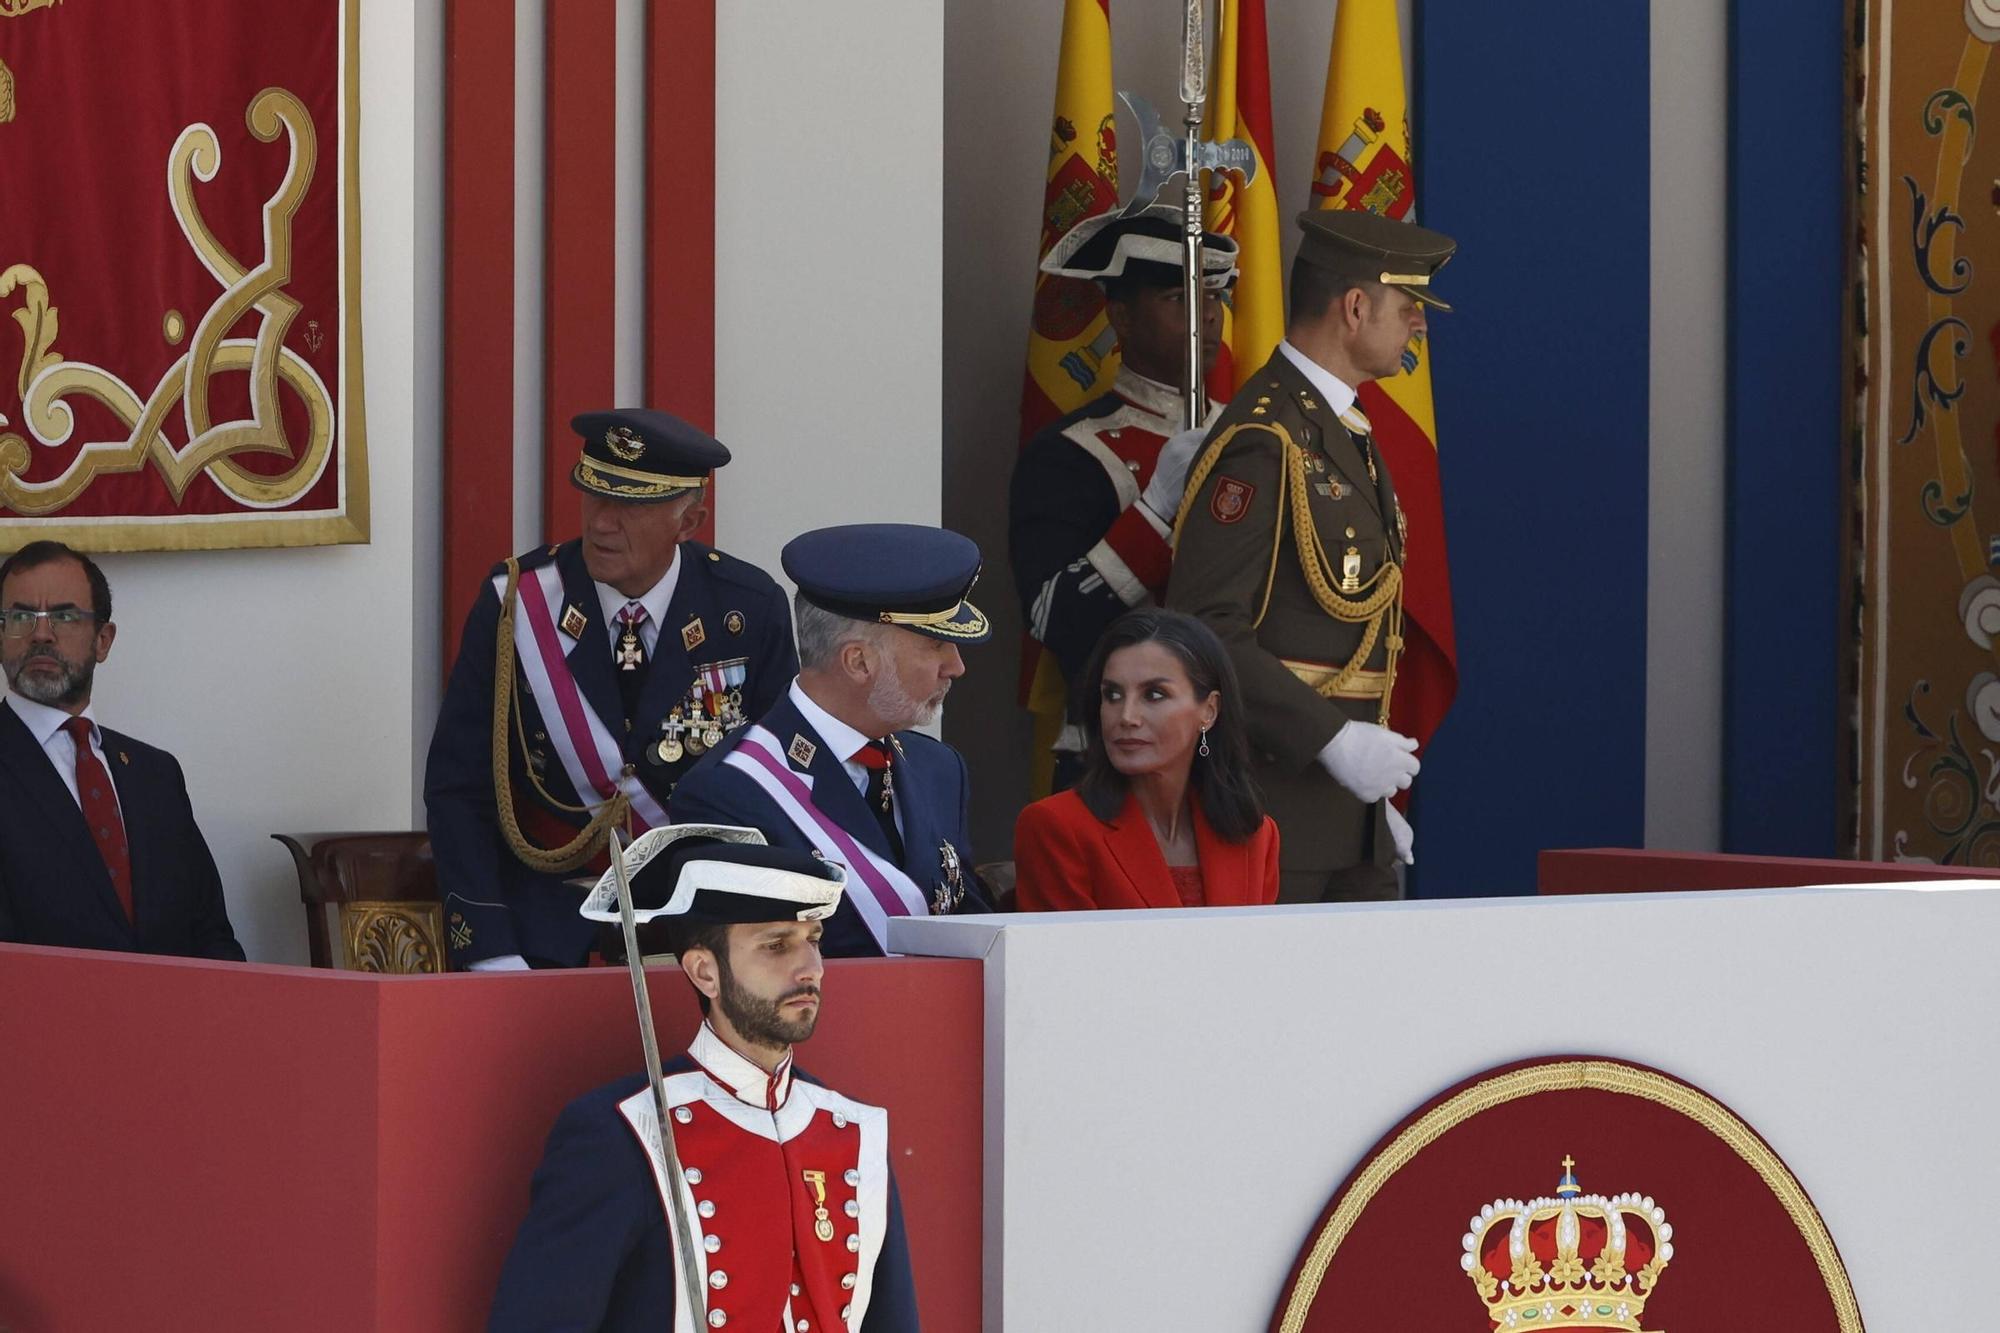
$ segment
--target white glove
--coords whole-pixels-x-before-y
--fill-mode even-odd
[[[1151,476],[1140,497],[1140,502],[1169,527],[1174,522],[1183,498],[1187,476],[1195,456],[1207,433],[1206,427],[1198,427],[1172,435],[1163,443]]]
[[[1414,865],[1413,851],[1414,837],[1411,825],[1392,802],[1384,806],[1388,825],[1394,843],[1397,859],[1405,865]]]
[[[480,972],[498,972],[532,970],[523,956],[516,954],[491,957],[474,961],[469,966],[469,970]]]
[[[1350,719],[1317,755],[1322,766],[1363,803],[1370,804],[1408,788],[1421,767],[1415,756],[1417,741],[1375,724]]]

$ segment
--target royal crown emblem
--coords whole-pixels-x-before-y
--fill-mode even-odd
[[[1463,1239],[1462,1266],[1472,1280],[1495,1330],[1618,1330],[1624,1333],[1644,1333],[1639,1319],[1673,1253],[1672,1228],[1653,1198],[1630,1193],[1609,1197],[1583,1194],[1574,1174],[1574,1160],[1566,1157],[1556,1195],[1527,1201],[1499,1199],[1481,1209]]]

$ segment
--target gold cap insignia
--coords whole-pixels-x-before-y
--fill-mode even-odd
[[[605,444],[618,459],[625,462],[637,462],[645,453],[645,444],[629,427],[617,426],[608,430],[605,436]]]

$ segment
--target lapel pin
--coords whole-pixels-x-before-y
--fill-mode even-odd
[[[790,743],[787,753],[789,758],[801,768],[810,768],[816,753],[816,746],[801,734],[795,734]]]
[[[560,630],[571,639],[580,639],[587,627],[587,618],[580,608],[571,604],[565,611],[560,622]]]
[[[692,651],[705,641],[705,632],[701,619],[697,616],[685,625],[681,631],[681,635],[685,650]]]
[[[121,764],[129,765],[130,761],[127,753],[122,750],[118,752],[118,758]]]

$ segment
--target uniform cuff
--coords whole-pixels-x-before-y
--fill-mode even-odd
[[[1157,595],[1166,585],[1171,567],[1171,549],[1165,535],[1155,524],[1159,521],[1144,504],[1136,502],[1124,510],[1108,530],[1100,545],[1114,553],[1137,582],[1150,594]],[[1127,598],[1128,604],[1138,604],[1134,599]]]

